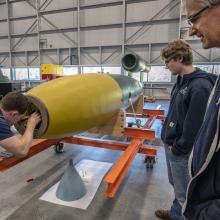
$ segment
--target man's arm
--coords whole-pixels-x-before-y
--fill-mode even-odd
[[[219,219],[220,215],[220,199],[215,199],[217,200],[212,200],[210,202],[210,200],[205,203],[209,203],[204,205],[203,208],[200,207],[197,212],[196,206],[195,209],[196,213],[195,215],[195,219],[204,220],[215,220]]]
[[[39,115],[37,113],[33,113],[29,119],[28,120],[26,129],[23,135],[19,137],[17,136],[13,136],[4,140],[0,141],[0,145],[7,150],[11,152],[17,156],[26,156],[30,148],[33,137],[34,130],[36,126],[40,121],[41,120]]]

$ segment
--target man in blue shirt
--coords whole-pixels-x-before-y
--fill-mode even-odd
[[[193,149],[189,163],[189,170],[191,175],[191,179],[188,187],[186,201],[183,210],[184,215],[190,220],[216,220],[220,219],[220,140],[219,132],[220,126],[220,113],[219,109],[220,101],[220,79],[219,76],[210,96],[204,120],[200,130],[195,140]],[[195,35],[201,39],[202,45],[204,49],[215,47],[220,47],[220,0],[186,0],[186,5],[188,21],[191,26],[190,35]]]
[[[29,119],[28,120],[25,132],[22,136],[15,136],[10,129],[11,126],[18,122],[25,113],[27,109],[28,105],[28,100],[26,96],[19,92],[10,92],[2,98],[0,105],[0,146],[9,151],[15,155],[20,156],[25,156],[28,152],[30,148],[33,137],[34,130],[36,126],[40,121],[40,117],[37,113],[33,113]]]
[[[173,187],[175,196],[172,204],[170,210],[164,210],[160,209],[155,212],[155,214],[158,218],[166,220],[185,220],[185,218],[182,214],[182,206],[185,201],[187,186],[189,181],[188,164],[188,159],[191,152],[196,135],[199,130],[202,123],[207,104],[208,98],[215,82],[216,76],[203,71],[201,69],[193,67],[192,63],[193,61],[192,50],[189,44],[182,40],[178,39],[172,42],[171,42],[163,49],[161,54],[167,67],[173,75],[177,75],[177,80],[172,90],[170,104],[168,114],[162,128],[161,138],[165,146],[165,150],[168,170],[168,178],[170,183]]]

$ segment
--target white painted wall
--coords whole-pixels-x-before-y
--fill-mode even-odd
[[[44,52],[44,50],[41,54],[41,62],[44,63],[57,63],[57,52],[56,50],[52,50],[50,51]]]
[[[20,39],[21,38],[15,38],[11,39],[11,44],[13,51],[25,51],[38,50],[38,43],[37,45],[38,40],[37,35],[36,37],[32,37],[24,38],[22,42],[21,40],[21,43],[17,45],[13,50],[13,48],[17,43]]]
[[[104,0],[80,0],[80,4],[83,6],[84,5],[91,5],[105,3],[108,1]],[[120,0],[113,0],[110,2],[123,2]]]
[[[11,34],[24,34],[32,25],[36,19],[30,19],[26,20],[17,20],[10,22],[10,30]],[[37,33],[37,29],[36,22],[33,26],[33,27],[29,33]]]
[[[117,24],[122,22],[122,6],[110,6],[112,7],[95,8],[84,10],[81,11],[80,16],[80,22],[81,26],[91,26],[98,25],[113,24]]]
[[[152,19],[153,18],[157,19],[160,18],[178,18],[179,16],[179,10],[176,10],[179,8],[176,8],[170,11],[171,10],[166,10],[162,13],[160,14],[157,13],[171,2],[170,0],[164,0],[162,1],[150,1],[146,3],[146,2],[130,4],[127,5],[127,20],[128,22],[135,21],[143,21],[143,20],[147,21]],[[157,14],[158,14],[156,17],[154,16]]]
[[[51,34],[45,34],[41,35],[41,39],[46,39],[47,41],[47,47],[50,48],[64,48],[73,47],[77,46],[71,41],[71,39],[75,39],[76,42],[77,40],[77,34],[74,32],[75,33],[63,32],[61,33],[57,33],[55,37]]]
[[[43,6],[42,7],[43,10],[54,10],[68,8],[72,7],[76,7],[77,5],[77,1],[75,0],[54,0],[49,4],[50,5],[46,4]],[[40,0],[40,5],[42,5],[45,1],[46,0]]]
[[[28,60],[27,58],[28,62],[28,65],[31,66],[38,66],[39,61],[39,57],[37,52],[28,52],[28,58],[27,56]]]
[[[97,65],[97,64],[99,61],[99,57],[100,55],[98,50],[90,48],[91,49],[84,49],[80,52],[82,52],[81,55],[82,55],[81,57],[81,61],[82,65]]]
[[[3,35],[8,35],[8,24],[4,22],[5,23],[0,23],[0,36]]]
[[[1,5],[0,8],[0,19],[5,19],[7,15],[7,10],[6,5]]]
[[[114,48],[108,47],[106,47],[102,49],[102,61],[104,65],[120,65],[121,63],[121,47],[112,47]]]
[[[28,1],[15,1],[9,4],[10,29],[11,39],[9,44],[8,31],[8,23],[1,20],[7,18],[7,9],[6,4],[0,4],[0,32],[0,36],[8,39],[0,39],[0,57],[5,52],[11,51],[9,45],[13,49],[13,53],[17,53],[24,60],[28,60],[27,65],[39,53],[41,58],[35,59],[33,63],[38,65],[42,62],[61,62],[65,59],[64,64],[70,64],[69,52],[74,50],[75,57],[81,53],[80,57],[75,60],[81,60],[81,65],[94,65],[102,63],[105,64],[120,65],[122,56],[123,47],[123,43],[125,44],[125,53],[133,51],[154,64],[162,64],[160,57],[160,50],[170,41],[176,39],[179,35],[179,21],[180,9],[179,0],[148,0],[140,2],[126,0],[126,17],[123,18],[123,0],[113,0],[109,1],[103,0],[80,0],[79,27],[79,33],[77,32],[78,24],[77,0],[54,0],[48,1],[44,4],[45,0],[38,0],[40,8],[39,21],[39,30],[37,24],[37,22],[28,34],[37,33],[33,36],[18,36],[25,33],[37,18],[36,4],[36,0],[30,0]],[[201,43],[197,41],[190,42],[195,50],[195,62],[207,62],[207,60],[211,60],[220,62],[220,57],[219,49],[205,50],[201,49]],[[17,57],[12,55],[12,64],[20,66],[22,62],[18,61]],[[39,51],[39,39],[46,42],[46,47]],[[123,31],[123,21],[125,21],[125,42],[123,42],[124,32]],[[3,63],[9,65],[10,60]],[[17,42],[21,42],[15,47]],[[7,57],[10,58],[10,52]],[[149,23],[152,19],[154,21]],[[21,19],[17,18],[24,17]]]
[[[23,67],[21,66],[26,66],[27,64],[25,54],[21,52],[22,53],[16,53],[16,55],[14,54],[12,54],[13,58],[12,60],[13,60],[12,66]]]
[[[9,43],[7,39],[0,39],[0,52],[5,52],[9,51]]]
[[[61,50],[59,58],[60,58],[60,60],[63,64],[64,65],[68,65],[70,62],[69,53],[69,49],[64,49],[62,50]]]
[[[170,41],[175,39],[178,38],[178,23],[173,23],[175,24],[161,24],[149,25],[145,25],[143,29],[142,26],[132,27],[127,28],[127,34],[126,32],[127,39],[129,39],[133,34],[141,28],[142,28],[141,31],[129,40],[126,42],[129,43],[133,44],[150,43],[161,43]]]
[[[117,45],[122,43],[121,30],[120,28],[114,28],[110,29],[94,30],[86,31],[82,31],[81,34],[81,46],[93,46],[97,45],[100,46],[104,46]]]
[[[8,56],[9,55],[6,55],[2,54],[1,56],[0,54],[0,58],[1,66],[10,66],[10,60]],[[5,58],[6,58],[6,59],[5,60]]]
[[[220,62],[220,56],[219,58],[220,52],[220,50],[216,48],[213,48],[212,51],[212,57],[211,58],[213,62]]]
[[[11,4],[10,5],[10,12],[9,17],[23,17],[32,15],[36,15],[36,12],[34,8],[29,5],[26,1],[20,1],[18,2],[14,2]],[[30,1],[33,6],[36,6],[36,4],[34,0],[32,0]],[[2,5],[0,6],[1,8],[2,6]]]
[[[51,22],[58,28],[60,29],[69,28],[77,27],[77,16],[76,12],[65,12],[61,13],[53,14],[43,15],[43,17],[44,17]],[[53,26],[47,22],[44,18],[41,18],[40,29],[42,30],[55,29],[54,26]]]

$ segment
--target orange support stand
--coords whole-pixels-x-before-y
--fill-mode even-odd
[[[98,140],[94,138],[83,138],[79,137],[67,138],[63,139],[62,142],[73,144],[77,144],[81,145],[97,147],[102,148],[118,150],[122,150],[125,151],[124,153],[115,164],[111,170],[109,172],[104,179],[104,182],[108,183],[107,184],[107,189],[104,195],[110,198],[113,198],[125,176],[129,168],[137,153],[141,153],[154,157],[156,156],[157,151],[156,149],[149,146],[143,145],[143,141],[145,140],[146,136],[149,137],[147,131],[147,134],[143,135],[143,137],[139,139],[135,138],[132,140],[130,144],[125,143],[121,143],[117,141]],[[125,130],[132,130],[131,128],[127,128]],[[152,138],[152,134],[150,134],[150,138]],[[134,129],[133,132],[135,131]]]
[[[152,115],[150,115],[148,119],[148,120],[144,126],[146,128],[150,128],[153,124],[153,123],[156,118],[156,116]]]
[[[133,128],[128,127],[124,128],[124,136],[131,137],[136,139],[141,138],[141,139],[154,140],[155,138],[155,131],[153,130],[148,129],[144,128]]]
[[[104,192],[105,196],[112,198],[116,193],[128,170],[137,153],[145,154],[150,157],[155,157],[157,152],[154,145],[154,148],[150,146],[143,145],[144,139],[151,140],[155,139],[155,131],[150,129],[155,119],[159,114],[162,119],[164,112],[161,110],[155,110],[145,111],[144,109],[144,114],[140,117],[148,117],[147,123],[144,126],[144,128],[124,128],[124,136],[132,138],[131,143],[123,143],[116,141],[109,141],[91,138],[86,138],[77,136],[58,139],[42,139],[34,142],[31,147],[29,154],[25,157],[21,158],[12,157],[8,158],[0,158],[0,172],[2,172],[17,164],[50,147],[53,145],[56,145],[60,143],[66,143],[82,145],[103,148],[118,150],[124,151],[124,153],[114,165],[104,179],[107,184],[107,189],[105,193]],[[135,115],[138,117],[140,115]]]
[[[81,145],[92,147],[95,147],[108,149],[124,151],[127,149],[130,144],[116,141],[102,140],[94,138],[83,137],[73,136],[75,137],[65,138],[61,141],[64,143],[65,143]],[[138,153],[155,156],[157,151],[156,149],[150,146],[146,145],[141,145]]]
[[[154,115],[152,116],[164,115],[164,110],[160,109],[143,109],[143,115],[149,116],[152,115],[150,116]]]
[[[108,187],[105,193],[104,192],[105,196],[112,198],[115,194],[117,191],[127,172],[133,160],[138,152],[140,147],[143,143],[144,140],[138,139],[133,139],[131,142],[131,143],[127,148],[124,153],[120,158],[115,164],[107,175],[104,179],[104,180],[108,185]]]

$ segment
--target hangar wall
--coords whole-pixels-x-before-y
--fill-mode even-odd
[[[184,25],[183,20],[185,15],[182,13],[181,0],[113,0],[109,1],[99,0],[31,0],[27,1],[21,0],[0,0],[0,66],[9,67],[38,66],[42,63],[55,63],[65,65],[120,65],[121,58],[125,53],[134,52],[138,54],[148,61],[151,65],[163,65],[162,61],[160,57],[160,50],[166,43],[180,36],[184,29]],[[201,49],[200,41],[197,39],[188,39],[194,48],[195,62],[200,63],[220,62],[219,53],[219,49],[205,50]]]

